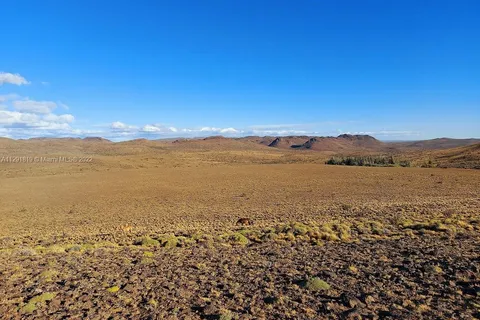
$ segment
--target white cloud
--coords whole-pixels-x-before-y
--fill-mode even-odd
[[[162,131],[161,128],[157,127],[153,125],[146,125],[142,127],[142,131],[147,132],[160,132]]]
[[[118,132],[131,132],[136,131],[139,129],[135,126],[128,125],[119,121],[115,121],[117,122],[113,122],[110,126],[111,129]]]
[[[73,137],[96,136],[105,136],[106,132],[90,130],[73,129],[67,124],[50,124],[52,125],[41,127],[30,127],[26,128],[22,127],[14,127],[0,128],[0,136],[4,137],[8,137],[16,139],[22,139],[36,137]]]
[[[349,132],[340,131],[339,129],[339,133],[342,134],[363,135],[381,136],[388,137],[410,136],[419,136],[422,134],[421,133],[417,131],[394,130],[390,130],[368,131],[359,131],[353,132],[347,131]]]
[[[23,113],[15,111],[11,111],[4,110],[0,111],[0,125],[5,126],[32,126],[39,121],[39,117],[37,115],[28,113]]]
[[[69,114],[61,115],[49,114],[44,116],[40,116],[36,114],[30,113],[23,113],[15,111],[0,110],[0,126],[7,128],[26,128],[49,129],[70,129],[69,123],[74,122],[74,117]]]
[[[207,127],[203,127],[198,131],[200,132],[216,134],[233,134],[240,133],[242,132],[232,127],[226,128]],[[194,132],[197,130],[191,130]]]
[[[18,111],[22,112],[26,112],[42,114],[48,114],[52,112],[57,106],[58,105],[54,102],[50,101],[38,101],[27,99],[23,100],[16,100],[12,102],[13,107]]]
[[[21,138],[39,136],[48,136],[76,134],[75,130],[70,127],[70,123],[74,122],[75,118],[70,114],[55,114],[51,112],[58,106],[55,102],[47,101],[35,101],[28,98],[23,98],[16,94],[7,94],[0,96],[0,109],[0,122],[1,136],[8,136],[16,138]]]
[[[115,135],[119,135],[137,137],[148,135],[175,136],[183,135],[188,136],[200,136],[221,134],[230,135],[237,135],[243,132],[232,127],[224,128],[209,127],[193,128],[179,128],[171,126],[167,126],[162,124],[147,124],[140,127],[129,125],[119,121],[117,121],[110,124],[110,128]]]
[[[163,125],[159,124],[149,124],[144,126],[143,126],[140,131],[147,133],[152,133],[163,134],[174,133],[178,132],[177,128],[173,127],[167,127]]]
[[[0,86],[4,84],[24,85],[29,84],[29,83],[25,78],[18,74],[7,73],[5,72],[0,72]]]
[[[236,130],[238,129],[233,128],[229,127],[231,128],[226,128],[222,129],[219,131],[220,133],[231,134],[239,133],[241,131]]]
[[[124,123],[118,121],[111,123],[111,128],[114,129],[123,129],[127,127]]]
[[[293,135],[291,136],[300,135],[314,135],[318,133],[310,131],[302,130],[252,130],[249,132],[251,135],[266,136],[288,136]]]
[[[253,130],[271,130],[288,129],[298,127],[303,127],[307,125],[303,124],[278,124],[276,125],[255,125],[248,127],[251,128]]]
[[[20,98],[20,96],[16,94],[7,94],[5,95],[0,95],[0,103],[3,103],[8,101],[13,100]]]
[[[74,116],[70,114],[57,115],[53,114],[48,114],[43,117],[43,120],[51,122],[60,123],[70,123],[74,121]]]

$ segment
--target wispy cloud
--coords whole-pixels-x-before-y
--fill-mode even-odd
[[[339,133],[342,134],[363,135],[370,135],[380,137],[396,137],[415,136],[420,136],[421,132],[417,131],[401,130],[390,130],[368,131],[344,131],[340,130]]]
[[[65,104],[60,101],[57,103],[58,106],[66,110],[69,110],[69,106]]]
[[[28,81],[23,77],[19,74],[15,74],[3,72],[0,72],[0,86],[4,84],[22,85],[26,85],[30,83],[29,81]]]
[[[22,112],[26,112],[44,114],[48,114],[52,112],[57,106],[56,102],[50,101],[39,101],[31,100],[27,98],[28,99],[20,100],[14,100],[12,103],[13,107],[18,111]]]
[[[206,127],[190,128],[179,128],[172,126],[160,124],[148,124],[141,126],[130,125],[119,121],[117,121],[110,124],[109,128],[113,134],[118,135],[135,137],[154,136],[158,136],[171,137],[176,136],[178,137],[183,136],[187,137],[200,136],[216,135],[220,134],[230,136],[241,134],[243,131],[231,127],[221,128],[204,126]]]
[[[74,134],[78,132],[70,126],[76,120],[72,114],[56,114],[52,112],[57,108],[57,104],[52,101],[37,101],[12,93],[10,94],[0,95],[0,135],[17,138],[50,135]]]
[[[13,100],[18,99],[21,97],[17,94],[13,93],[10,94],[0,95],[0,103],[2,103]]]
[[[110,126],[111,129],[115,131],[121,131],[126,132],[124,131],[130,132],[138,130],[139,129],[135,126],[131,126],[119,121],[115,121],[117,122],[113,122]]]
[[[7,128],[22,128],[26,129],[30,128],[45,129],[65,129],[69,128],[69,123],[74,121],[73,115],[66,114],[64,115],[55,115],[53,114],[41,115],[30,113],[24,113],[16,111],[0,110],[0,126]]]
[[[327,126],[336,126],[349,124],[360,123],[357,121],[324,121],[308,123],[283,124],[269,124],[255,125],[249,126],[249,129],[254,130],[269,130],[273,131],[278,130],[287,130],[314,131],[317,129]]]

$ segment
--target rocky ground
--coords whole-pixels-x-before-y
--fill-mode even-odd
[[[222,152],[146,155],[142,151],[134,155],[97,157],[91,164],[11,164],[0,169],[0,319],[11,319],[350,319],[469,319],[480,318],[480,197],[480,171],[431,168],[380,168],[325,166],[305,153],[303,161],[290,163],[292,159],[276,153]]]
[[[163,246],[153,242],[126,246],[105,245],[87,249],[53,250],[43,253],[37,250],[19,249],[0,255],[0,274],[2,285],[0,289],[0,313],[6,318],[28,318],[63,319],[67,318],[110,319],[132,318],[137,319],[356,319],[452,319],[465,319],[480,318],[480,238],[477,230],[454,233],[429,231],[425,228],[383,237],[363,237],[349,241],[325,241],[315,244],[305,240],[298,232],[292,232],[297,239],[242,243],[236,242],[199,241],[186,246]]]

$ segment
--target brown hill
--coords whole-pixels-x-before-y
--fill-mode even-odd
[[[307,136],[287,136],[283,137],[277,137],[272,140],[268,145],[270,147],[274,147],[279,148],[286,149],[290,148],[295,145],[299,145],[304,143],[310,138]]]
[[[110,143],[111,141],[107,139],[100,137],[86,137],[82,140],[86,141],[95,142],[99,142]]]
[[[381,151],[387,149],[387,145],[371,136],[365,135],[352,135],[344,134],[337,137],[314,137],[310,138],[302,144],[292,145],[291,148],[298,149],[303,149],[319,151],[342,152],[355,152],[364,150],[369,151]]]
[[[241,141],[250,142],[262,145],[268,146],[272,141],[276,139],[276,137],[268,136],[262,136],[264,137],[258,136],[245,136],[247,137],[234,138],[237,140]]]
[[[471,168],[476,169],[480,169],[480,143],[471,145],[455,148],[443,150],[437,150],[430,153],[429,155],[438,166],[443,167]]]
[[[441,138],[435,138],[437,139],[415,141],[403,142],[394,142],[388,143],[396,148],[407,149],[428,150],[443,149],[447,149],[465,146],[476,144],[480,143],[480,139],[476,139],[472,138],[468,139],[463,139]]]

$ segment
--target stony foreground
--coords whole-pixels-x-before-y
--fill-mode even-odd
[[[434,233],[414,234],[408,236],[347,242],[335,241],[319,245],[299,241],[287,242],[272,241],[244,246],[208,245],[196,244],[191,246],[170,248],[141,246],[103,247],[82,252],[70,252],[37,254],[27,251],[1,255],[0,268],[0,313],[5,318],[38,318],[61,319],[67,318],[110,319],[128,318],[139,319],[358,319],[381,319],[385,318],[412,319],[452,318],[469,319],[480,317],[480,243],[477,231],[449,236]]]

